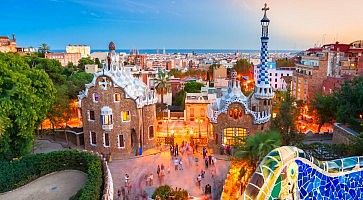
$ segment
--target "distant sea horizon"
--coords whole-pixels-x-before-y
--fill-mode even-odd
[[[259,53],[260,51],[261,50],[256,50],[250,49],[252,50],[240,49],[165,49],[165,53],[168,54],[186,54],[190,53],[201,54],[205,54],[230,53],[230,54],[238,52],[241,53]],[[137,50],[140,54],[162,54],[164,50],[162,49],[137,49]],[[269,50],[269,53],[297,53],[303,51],[301,50]],[[121,53],[121,52],[125,53],[129,53],[133,50],[131,49],[117,49],[116,52]],[[108,50],[106,49],[95,49],[90,51],[92,52],[90,53],[99,52],[108,52]],[[52,50],[50,51],[57,52],[65,52],[65,50]]]

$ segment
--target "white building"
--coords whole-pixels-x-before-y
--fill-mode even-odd
[[[288,76],[292,76],[293,74],[293,70],[279,69],[276,68],[276,63],[274,62],[269,62],[267,63],[268,67],[267,69],[269,76],[269,80],[270,84],[274,91],[286,91],[287,89],[287,84],[283,78],[283,77]],[[256,64],[254,67],[254,78],[256,81],[258,77],[258,69]]]

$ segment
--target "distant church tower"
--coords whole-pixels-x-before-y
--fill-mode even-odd
[[[255,85],[255,92],[254,94],[257,99],[272,99],[274,94],[273,93],[272,89],[269,82],[269,77],[267,69],[268,49],[268,39],[269,41],[268,32],[268,28],[270,21],[267,17],[266,13],[269,9],[265,3],[265,7],[261,9],[264,11],[264,15],[261,20],[262,30],[261,43],[260,60],[260,64],[258,67],[258,78]]]

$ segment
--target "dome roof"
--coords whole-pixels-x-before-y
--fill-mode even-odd
[[[114,42],[111,41],[109,44],[109,48],[110,52],[111,50],[115,50],[116,48]]]

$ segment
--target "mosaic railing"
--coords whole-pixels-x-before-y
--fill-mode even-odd
[[[295,147],[285,146],[271,151],[262,161],[253,175],[241,198],[244,199],[322,199],[363,199],[363,156],[351,157],[328,161],[320,161],[307,154],[302,150]]]

